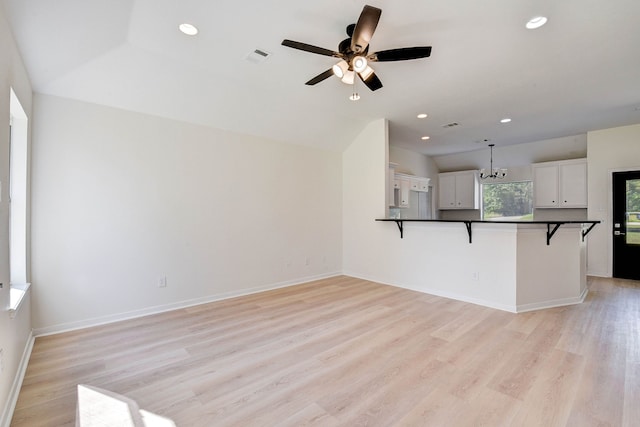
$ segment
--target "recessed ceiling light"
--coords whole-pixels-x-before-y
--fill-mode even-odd
[[[536,16],[529,20],[525,25],[527,29],[536,29],[546,24],[547,20],[547,18],[543,16]]]
[[[417,115],[417,118],[422,119],[427,117],[428,115],[425,113],[421,113]]]
[[[187,23],[183,23],[179,25],[179,27],[180,31],[187,35],[193,36],[194,35],[198,34],[198,30],[194,25]]]
[[[504,118],[499,121],[502,123],[507,123],[511,122],[511,118]]]
[[[425,141],[430,139],[430,137],[428,136],[423,136],[422,135],[421,140],[425,140]]]

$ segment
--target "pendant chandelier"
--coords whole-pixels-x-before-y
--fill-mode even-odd
[[[491,152],[490,157],[490,168],[488,173],[483,167],[480,171],[480,176],[479,174],[480,179],[500,179],[504,178],[507,174],[507,169],[503,168],[493,168],[493,148],[496,144],[489,144]]]

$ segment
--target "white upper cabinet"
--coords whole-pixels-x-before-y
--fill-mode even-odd
[[[557,165],[534,165],[533,168],[534,194],[535,206],[538,207],[550,207],[548,208],[558,207],[559,193],[558,179],[559,175]]]
[[[389,175],[389,206],[392,207],[408,208],[410,205],[410,191],[421,192],[429,192],[429,186],[430,178],[421,177],[402,173],[395,173],[395,169],[390,164]]]
[[[400,187],[397,200],[397,207],[409,207],[410,199],[411,182],[405,178],[399,178]]]
[[[439,204],[438,202],[439,209],[455,209],[456,203],[456,179],[455,175],[447,174],[439,174],[439,192],[438,196]]]
[[[587,208],[587,165],[586,161],[579,163],[572,163],[560,165],[559,171],[560,197],[560,206],[567,208]]]
[[[387,196],[388,202],[388,206],[395,207],[395,189],[399,187],[399,183],[395,180],[395,172],[396,164],[390,162],[388,172],[388,191]]]
[[[539,163],[532,165],[533,174],[534,196],[534,204],[536,208],[587,208],[587,164],[586,159],[577,159],[563,161]]]
[[[439,173],[439,209],[443,210],[452,209],[479,209],[479,184],[477,171],[463,171],[459,172]]]

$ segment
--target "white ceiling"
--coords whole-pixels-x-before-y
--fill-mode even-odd
[[[500,146],[579,134],[590,130],[640,123],[640,0],[405,0],[328,0],[312,2],[285,0],[243,2],[224,0],[2,0],[36,92],[77,99],[284,141],[340,150],[348,145],[368,121],[384,117],[390,119],[390,143],[432,156],[486,148],[485,138]],[[330,68],[337,60],[280,46],[281,41],[286,38],[334,50],[345,36],[345,26],[356,21],[366,1],[384,11],[370,46],[370,52],[399,47],[433,45],[431,58],[410,61],[372,64],[385,87],[373,93],[361,84],[356,88],[362,98],[356,102],[347,100],[352,88],[333,77],[315,86],[303,85],[310,78]],[[536,14],[549,17],[548,25],[534,31],[524,29],[525,22]],[[181,22],[193,23],[201,30],[197,37],[185,36],[176,29]],[[273,54],[259,65],[245,59],[256,48]],[[415,118],[420,111],[430,114],[425,120]],[[513,122],[500,125],[500,119],[509,116]],[[454,128],[441,127],[450,122],[460,123]],[[419,139],[423,134],[432,136],[427,143]]]

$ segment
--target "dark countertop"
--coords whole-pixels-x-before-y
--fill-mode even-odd
[[[432,222],[455,223],[476,223],[499,224],[541,224],[545,225],[550,224],[597,224],[602,221],[596,220],[549,220],[539,221],[535,220],[531,221],[523,220],[525,221],[503,220],[477,220],[471,219],[467,220],[459,219],[452,220],[438,219],[422,219],[400,218],[382,218],[375,221],[408,222]]]
[[[476,223],[489,224],[506,224],[529,225],[546,225],[547,245],[550,244],[551,239],[561,225],[572,224],[589,225],[586,229],[581,231],[582,239],[598,224],[602,222],[598,220],[556,220],[534,221],[511,221],[507,220],[503,221],[471,220],[455,220],[433,219],[415,219],[393,218],[382,218],[375,221],[391,222],[395,222],[400,232],[400,238],[404,237],[404,222],[422,222],[445,223],[464,223],[469,237],[469,243],[472,243],[472,224]]]

